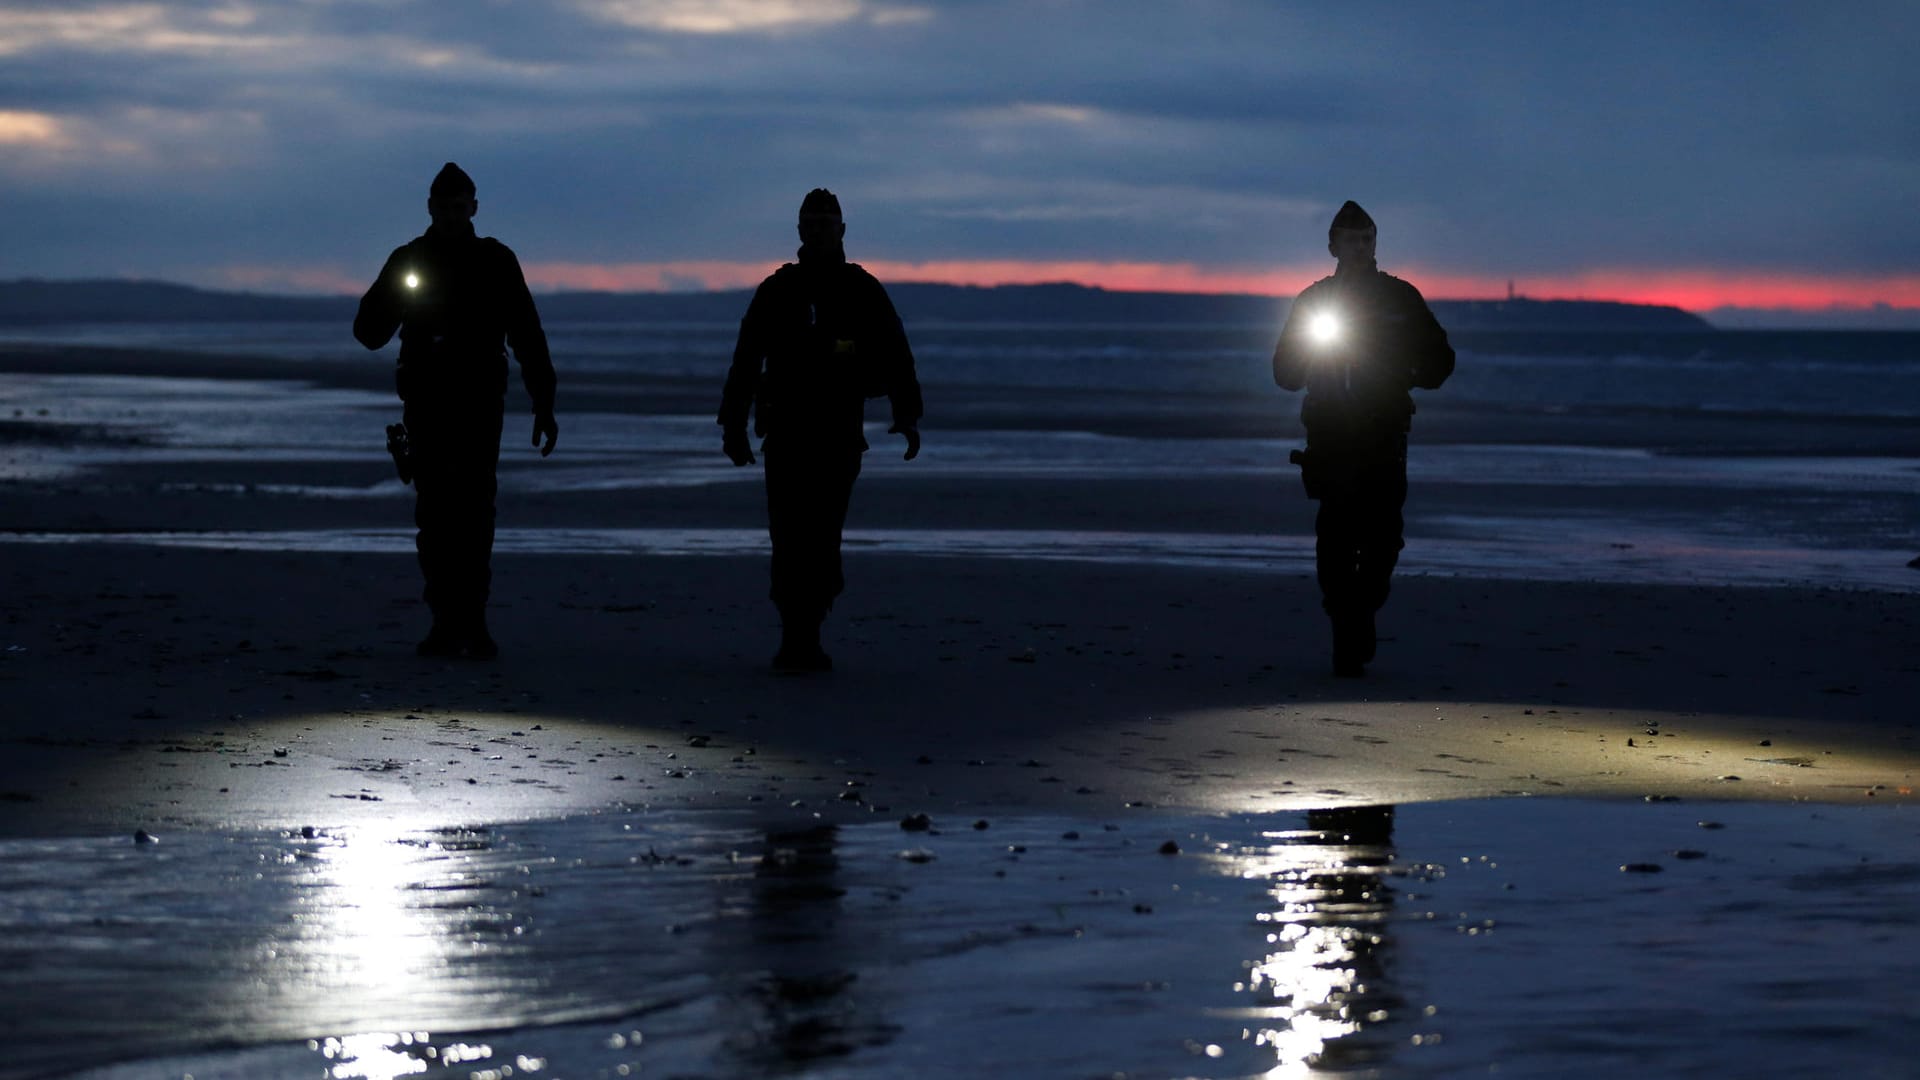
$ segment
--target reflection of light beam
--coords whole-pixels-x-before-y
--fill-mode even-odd
[[[401,832],[380,825],[356,830],[341,843],[321,849],[324,878],[334,891],[327,901],[323,923],[329,955],[325,965],[345,981],[361,983],[370,989],[391,987],[395,982],[424,975],[438,957],[433,938],[435,928],[426,924],[407,894],[423,882],[422,847],[402,842]]]
[[[369,1033],[322,1040],[318,1048],[323,1057],[339,1063],[330,1067],[325,1075],[331,1080],[389,1080],[428,1071],[429,1067],[428,1054],[438,1059],[442,1056],[429,1044],[427,1032],[401,1032],[397,1033]],[[462,1059],[456,1056],[438,1063],[450,1066]]]
[[[320,996],[355,1002],[391,1020],[393,1013],[381,1004],[426,1000],[446,968],[453,943],[413,894],[441,877],[440,856],[432,847],[409,839],[405,828],[387,821],[359,828],[314,852],[322,862],[315,897],[316,917],[305,941],[309,947],[308,974]],[[330,1080],[389,1080],[426,1071],[430,1064],[449,1064],[423,1031],[361,1033],[326,1040],[318,1049],[335,1063],[326,1072]]]
[[[1268,1078],[1310,1076],[1331,1043],[1385,1017],[1381,1013],[1359,1011],[1359,1000],[1381,989],[1368,985],[1359,967],[1362,955],[1381,944],[1382,938],[1372,927],[1386,918],[1386,900],[1379,878],[1386,868],[1361,860],[1352,846],[1326,842],[1325,833],[1310,831],[1265,834],[1270,846],[1239,852],[1237,872],[1242,879],[1267,881],[1275,907],[1255,917],[1268,927],[1266,956],[1248,965],[1247,978],[1234,989],[1256,995],[1261,1004],[1249,1011],[1254,1045],[1270,1048],[1277,1061]]]

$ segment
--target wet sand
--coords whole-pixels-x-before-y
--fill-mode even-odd
[[[916,556],[856,545],[826,639],[838,669],[824,678],[775,678],[766,666],[777,637],[761,556],[500,554],[491,623],[504,653],[495,663],[421,661],[411,651],[425,624],[411,556],[362,551],[212,550],[114,542],[124,532],[405,527],[404,494],[332,501],[276,492],[276,485],[376,489],[387,468],[373,458],[213,463],[138,460],[0,486],[0,522],[15,532],[76,534],[65,543],[5,543],[0,611],[0,834],[11,860],[65,844],[132,844],[136,829],[191,851],[274,836],[350,836],[524,824],[636,820],[653,830],[684,815],[738,815],[745,829],[839,826],[875,859],[915,842],[896,823],[923,812],[951,834],[972,821],[1117,828],[1139,843],[1204,835],[1206,821],[1239,821],[1247,844],[1277,815],[1367,806],[1485,806],[1453,841],[1406,849],[1416,861],[1479,837],[1518,837],[1571,805],[1540,796],[1646,801],[1857,804],[1844,812],[1905,823],[1920,762],[1920,593],[1403,575],[1381,622],[1381,655],[1364,680],[1333,679],[1311,574],[1053,559]],[[997,481],[881,467],[882,443],[855,497],[852,528],[1004,526],[1309,536],[1310,509],[1293,489],[1238,493],[1233,477],[1086,482],[1043,477]],[[764,521],[757,482],[542,492],[510,425],[501,527],[756,528]],[[3,428],[8,454],[108,436],[31,415]],[[187,1028],[190,1037],[248,1042],[329,1032],[355,1015],[229,1030]],[[658,1002],[609,1009],[663,1009],[689,1069],[716,1068],[700,1040],[702,996],[685,1016]],[[172,357],[162,368],[212,378],[284,377],[286,365]],[[911,949],[865,978],[997,981],[1000,973],[955,975]],[[1914,887],[1912,829],[1893,829],[1892,877],[1860,884],[1894,901]],[[1759,826],[1717,840],[1716,852],[1766,864],[1768,834]],[[531,1020],[456,1009],[432,1022],[448,1031]],[[1095,881],[1101,889],[1145,887],[1144,863]],[[1175,951],[1201,917],[1148,937]],[[1549,850],[1591,843],[1563,829],[1534,838]],[[1587,865],[1614,875],[1636,855],[1622,849]],[[575,407],[617,409],[619,402],[576,387]],[[113,1061],[111,1029],[79,1024],[104,1046],[96,1062]],[[1631,1052],[1601,1046],[1575,1064],[1632,1059]],[[58,1025],[27,1016],[19,1032],[52,1039]],[[1113,1015],[1068,1020],[1091,1039]],[[83,368],[147,363],[97,352]],[[1580,496],[1600,508],[1628,493],[1601,489]],[[1547,938],[1559,948],[1586,932],[1565,924]],[[1823,842],[1817,822],[1794,834],[1813,851]],[[1913,929],[1897,921],[1883,936],[1903,948]],[[972,895],[922,883],[941,904]]]
[[[424,624],[412,559],[396,554],[195,550],[84,542],[6,545],[0,684],[11,704],[0,774],[0,830],[13,836],[182,824],[328,822],[408,807],[440,820],[486,820],[633,803],[718,807],[802,801],[842,815],[970,806],[1076,808],[1139,805],[1226,810],[1530,794],[1904,801],[1920,762],[1919,594],[1904,592],[1480,580],[1402,575],[1381,622],[1382,654],[1365,681],[1330,678],[1324,622],[1307,568],[1276,573],[1020,558],[915,557],[850,544],[847,593],[827,626],[839,670],[822,679],[774,679],[766,668],[777,634],[761,556],[500,555],[492,619],[505,654],[494,664],[421,662],[410,651]],[[408,502],[379,457],[200,461],[133,458],[71,476],[0,485],[0,520],[14,530],[100,536],[139,531],[405,528]],[[849,529],[989,527],[1311,536],[1311,504],[1261,478],[987,479],[900,466],[880,444],[857,491]],[[762,528],[758,479],[652,488],[541,490],[541,465],[520,447],[509,416],[500,527]],[[0,352],[0,371],[171,374],[217,379],[304,377],[374,391],[385,370],[217,356],[17,347]],[[572,409],[688,413],[704,396],[667,379],[633,399],[591,382],[569,391]],[[62,420],[10,417],[8,452],[128,436]],[[388,493],[349,500],[271,493],[315,484]],[[1407,562],[1446,543],[1412,534]],[[1597,507],[1629,494],[1601,487],[1579,495]]]
[[[9,995],[0,1074],[123,1080],[295,1077],[532,1076],[1074,1077],[1537,1076],[1906,1075],[1914,994],[1909,973],[1920,865],[1888,856],[1913,849],[1920,820],[1876,807],[1529,800],[1523,828],[1509,799],[1295,814],[958,817],[905,833],[891,821],[839,826],[731,812],[634,811],[464,829],[248,830],[171,834],[148,846],[111,838],[0,844],[0,958],[35,971],[35,992]]]
[[[410,650],[424,622],[407,556],[188,550],[102,543],[7,545],[0,688],[10,704],[0,776],[0,831],[16,836],[203,826],[324,824],[402,814],[438,822],[491,821],[629,804],[689,807],[807,804],[839,820],[920,811],[1158,807],[1231,811],[1527,794],[1907,802],[1920,760],[1914,701],[1920,699],[1920,596],[1875,593],[1404,578],[1381,622],[1382,653],[1364,681],[1332,678],[1313,584],[1307,577],[1071,562],[849,555],[849,590],[828,625],[837,671],[823,678],[774,678],[766,665],[777,636],[759,557],[500,556],[492,621],[504,653],[496,663],[420,661]]]

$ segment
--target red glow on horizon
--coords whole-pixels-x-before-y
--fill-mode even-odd
[[[1728,307],[1813,312],[1864,311],[1879,305],[1920,309],[1920,275],[1829,274],[1714,270],[1609,268],[1514,278],[1515,294],[1534,300],[1598,300],[1668,305],[1700,313]],[[873,259],[858,261],[887,283],[924,282],[968,286],[1073,283],[1116,291],[1243,294],[1288,297],[1331,271],[1331,262],[1253,269],[1139,261],[1058,260],[961,260],[911,261]],[[690,260],[652,263],[525,262],[528,283],[537,291],[688,291],[753,288],[778,265],[778,261]],[[337,268],[244,266],[219,269],[215,276],[226,287],[304,292],[359,293],[367,283]],[[1504,299],[1508,293],[1508,278],[1388,265],[1386,269],[1412,282],[1430,299]]]
[[[1668,305],[1699,313],[1725,307],[1806,311],[1863,310],[1879,305],[1920,308],[1920,275],[1834,275],[1678,269],[1606,269],[1515,278],[1516,294],[1531,299],[1580,299]],[[912,262],[874,258],[860,262],[885,282],[921,282],[982,286],[1071,282],[1110,290],[1290,296],[1331,271],[1331,263],[1253,270],[1205,267],[1189,263],[1007,260],[955,260]],[[751,288],[776,266],[772,263],[700,261],[652,264],[537,263],[526,266],[529,282],[542,289],[655,290],[678,288]],[[1388,270],[1416,284],[1429,299],[1501,299],[1507,296],[1508,278],[1388,266]]]

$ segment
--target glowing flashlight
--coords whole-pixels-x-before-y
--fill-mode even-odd
[[[403,280],[405,285],[409,289],[417,289],[421,280],[416,273],[408,272]]]
[[[1340,319],[1331,311],[1320,311],[1311,317],[1307,327],[1309,335],[1315,343],[1325,345],[1336,341],[1341,335],[1342,328]]]

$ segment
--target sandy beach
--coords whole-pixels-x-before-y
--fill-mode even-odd
[[[4,819],[12,835],[355,820],[365,813],[483,821],[639,804],[712,807],[803,802],[834,815],[1142,806],[1231,811],[1529,794],[1906,801],[1920,762],[1911,702],[1920,681],[1910,651],[1920,607],[1912,598],[1738,589],[1662,589],[1412,580],[1399,586],[1377,668],[1361,683],[1330,677],[1310,582],[1090,566],[855,556],[831,641],[840,669],[825,679],[773,678],[765,668],[774,636],[758,559],[503,557],[494,620],[504,656],[494,665],[424,664],[410,654],[420,623],[407,559],[156,550],[101,544],[10,547],[5,680],[10,707]]]
[[[1418,528],[1382,624],[1380,657],[1363,681],[1332,678],[1310,562],[1311,510],[1282,471],[1264,477],[986,478],[881,463],[898,450],[879,442],[855,496],[846,593],[826,628],[837,669],[828,677],[775,678],[767,667],[777,636],[761,554],[722,544],[706,555],[504,549],[496,557],[492,626],[503,652],[495,663],[423,661],[412,654],[425,622],[406,538],[408,503],[378,456],[174,462],[159,453],[82,469],[41,467],[40,452],[125,444],[114,426],[27,415],[1,419],[16,480],[0,487],[6,589],[0,603],[0,691],[8,701],[0,768],[0,836],[13,840],[243,837],[267,830],[297,838],[626,817],[655,823],[720,812],[746,823],[888,829],[918,813],[950,832],[978,823],[1085,821],[1195,843],[1206,823],[1345,807],[1408,807],[1505,797],[1523,822],[1532,798],[1885,807],[1907,844],[1920,751],[1920,591],[1554,580],[1418,572]],[[545,491],[510,411],[500,516],[503,534],[569,528],[714,531],[751,538],[764,522],[755,479]],[[927,554],[887,536],[961,528],[1188,534],[1282,544],[1286,565],[1254,569],[1075,556]],[[656,384],[640,409],[619,393],[563,389],[560,464],[605,415],[697,423],[714,391],[689,381]],[[16,350],[0,372],[154,373],[153,356]],[[168,374],[218,380],[285,378],[285,364],[218,357],[157,360]],[[379,533],[379,543],[275,547],[272,536],[303,531]],[[327,372],[315,382],[378,393],[379,372]],[[266,1025],[236,1039],[306,1038],[312,1030]],[[316,486],[376,493],[328,500],[299,493]],[[58,1026],[23,1018],[14,1033],[47,1038]],[[926,456],[936,461],[950,444],[929,424]],[[486,1015],[456,1011],[447,1024],[486,1027]],[[690,1035],[677,1052],[715,1068]]]
[[[803,801],[840,814],[1000,806],[1148,805],[1229,810],[1534,794],[1897,801],[1907,799],[1919,763],[1920,595],[1840,590],[1478,580],[1404,574],[1382,619],[1382,657],[1365,681],[1333,680],[1308,566],[1264,574],[1039,558],[911,557],[877,542],[849,546],[849,589],[827,627],[840,669],[824,679],[774,679],[765,663],[778,636],[760,554],[660,557],[500,554],[492,619],[505,654],[492,665],[424,663],[410,653],[423,621],[411,555],[166,547],[125,535],[407,527],[408,499],[320,500],[268,493],[276,483],[392,484],[380,460],[181,463],[158,459],[0,490],[8,582],[0,672],[11,705],[0,781],[7,833],[325,820],[413,807],[437,817],[497,818],[635,803],[732,806],[751,800]],[[1310,506],[1276,478],[980,479],[898,467],[882,443],[857,493],[849,530],[1036,528],[1311,536]],[[502,475],[529,478],[501,496],[500,528],[758,529],[764,521],[757,480],[599,492],[544,492],[510,418]],[[260,378],[287,374],[288,365],[221,357],[159,359],[167,374]],[[60,358],[68,371],[155,374],[156,358],[101,351]],[[646,409],[695,415],[712,390],[648,394]],[[14,446],[90,433],[19,419]],[[25,350],[6,370],[45,371],[50,361]],[[575,413],[609,405],[588,388],[573,393]],[[441,752],[506,739],[512,753]],[[378,363],[353,378],[378,389]],[[946,449],[931,426],[928,459]]]

